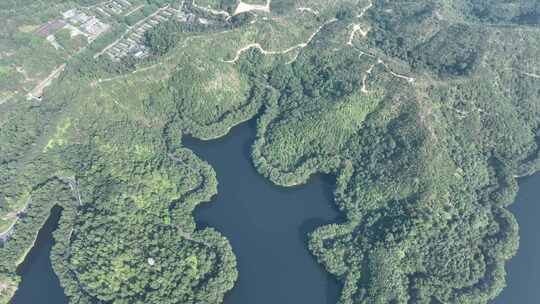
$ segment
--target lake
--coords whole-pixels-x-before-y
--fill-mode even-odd
[[[209,203],[205,203],[196,209],[195,215],[199,228],[214,227],[229,239],[238,260],[239,278],[234,289],[226,295],[225,304],[296,304],[300,303],[319,304],[336,304],[340,287],[338,282],[324,271],[309,252],[306,245],[306,234],[321,225],[338,221],[339,216],[334,207],[332,195],[333,179],[326,176],[314,176],[307,185],[291,188],[284,188],[273,185],[255,171],[250,158],[250,148],[255,136],[254,123],[245,123],[233,129],[225,138],[206,142],[185,138],[184,143],[203,159],[209,162],[215,169],[219,183],[219,194]],[[520,225],[521,244],[517,256],[508,263],[508,287],[493,304],[537,304],[540,297],[540,244],[539,226],[540,206],[537,201],[540,196],[540,174],[520,180],[520,191],[515,204],[510,208],[516,216]],[[55,208],[46,224],[39,233],[36,244],[19,270],[23,277],[21,285],[11,304],[62,304],[67,302],[57,278],[53,273],[49,257],[53,243],[52,231],[56,228],[61,209]]]
[[[324,271],[307,249],[307,233],[324,224],[335,222],[339,218],[333,202],[333,182],[331,178],[320,176],[313,177],[307,185],[291,188],[278,187],[259,174],[253,166],[250,157],[250,149],[255,137],[255,126],[251,123],[245,123],[231,130],[230,134],[222,139],[206,142],[186,138],[183,143],[200,157],[211,164],[216,172],[219,183],[217,197],[210,203],[201,205],[196,211],[195,217],[201,229],[208,226],[214,227],[229,239],[238,261],[239,278],[234,289],[226,295],[225,304],[295,304],[299,303],[322,304],[334,304],[339,294],[339,284],[334,278]]]
[[[520,184],[520,189],[515,203],[509,208],[516,217],[518,221],[520,229],[520,246],[517,254],[507,265],[507,287],[492,304],[506,304],[510,303],[529,304],[535,304],[540,303],[540,232],[540,172],[535,175],[521,179]]]
[[[22,281],[10,304],[67,304],[68,300],[63,291],[58,278],[53,271],[50,259],[51,249],[54,243],[52,233],[57,228],[62,209],[59,207],[54,207],[51,211],[51,215],[39,232],[34,246],[18,269],[18,273],[22,276]]]

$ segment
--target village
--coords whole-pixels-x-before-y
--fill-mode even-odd
[[[127,0],[113,0],[104,2],[91,6],[71,9],[62,13],[62,18],[50,21],[36,30],[36,34],[45,38],[56,48],[60,48],[53,35],[59,30],[64,28],[69,30],[72,37],[79,35],[86,36],[89,45],[101,35],[111,29],[112,25],[105,21],[117,17],[127,17],[143,8],[144,4],[135,5]],[[143,58],[149,54],[144,44],[144,36],[146,32],[159,24],[172,18],[184,22],[193,20],[194,16],[183,11],[184,2],[179,2],[175,5],[165,5],[127,28],[123,35],[94,56],[96,58],[106,53],[113,60],[117,61],[129,55],[138,58]]]
[[[115,0],[111,1],[106,1],[89,8],[94,10],[98,14],[105,18],[111,17],[115,15],[119,15],[124,14],[132,9],[133,4],[127,0]],[[142,6],[137,6],[140,7]]]
[[[103,34],[111,29],[111,25],[101,19],[94,14],[100,14],[105,17],[114,14],[119,14],[131,7],[131,3],[126,0],[120,0],[116,1],[108,1],[94,7],[83,9],[74,8],[63,12],[60,18],[50,21],[38,28],[35,32],[36,35],[45,38],[56,50],[64,49],[57,41],[55,34],[62,29],[68,30],[71,38],[79,36],[85,37],[86,42],[86,46],[82,47],[75,52],[79,53]],[[44,89],[48,86],[62,73],[66,66],[65,63],[57,67],[44,79],[37,84],[27,95],[27,99],[34,99],[40,102]]]
[[[114,61],[119,61],[127,57],[141,59],[149,56],[149,51],[145,44],[145,35],[149,30],[166,21],[174,19],[182,22],[208,24],[208,20],[198,16],[188,9],[192,4],[195,8],[199,7],[184,0],[171,1],[159,7],[140,0],[107,0],[90,6],[67,7],[59,11],[57,17],[51,19],[40,25],[36,25],[30,34],[42,38],[44,43],[51,45],[57,56],[61,56],[61,60],[56,60],[55,65],[47,65],[47,70],[43,69],[43,73],[38,77],[29,78],[27,71],[22,65],[15,68],[26,78],[17,91],[3,93],[0,104],[21,92],[29,100],[41,101],[44,91],[65,69],[70,58],[84,51],[97,40],[108,33],[118,33],[114,41],[96,51],[92,56],[96,59],[103,55]]]
[[[80,52],[106,32],[110,31],[121,18],[129,16],[144,8],[144,4],[134,4],[127,0],[109,0],[90,6],[70,9],[61,13],[60,17],[50,21],[35,30],[35,34],[46,39],[55,49],[59,50],[63,48],[58,42],[55,34],[64,29],[69,31],[71,38],[79,36],[85,37],[86,45],[75,52]],[[162,22],[174,17],[181,21],[188,20],[188,16],[182,10],[183,2],[175,6],[167,5],[163,6],[129,27],[117,40],[107,46],[101,51],[94,55],[94,59],[106,53],[112,60],[117,61],[129,55],[138,58],[144,58],[149,54],[144,44],[144,34],[150,29]],[[63,72],[66,65],[62,64],[54,69],[48,76],[36,85],[27,95],[28,99],[40,100],[44,89]]]
[[[111,26],[103,21],[95,15],[91,15],[90,12],[86,12],[79,9],[70,9],[70,10],[63,12],[61,18],[50,21],[40,27],[36,30],[36,35],[47,38],[50,41],[55,41],[54,34],[61,29],[66,29],[70,31],[72,37],[79,35],[84,35],[87,39],[89,44],[98,38],[102,34],[109,30]]]
[[[76,53],[81,52],[86,47],[111,28],[111,25],[104,22],[94,15],[90,15],[78,9],[71,9],[62,13],[61,18],[50,21],[38,28],[35,32],[35,34],[46,39],[56,50],[64,49],[57,41],[55,34],[62,29],[68,30],[72,39],[77,36],[83,36],[86,40],[86,46],[79,48]],[[27,95],[27,99],[33,99],[40,101],[42,97],[44,89],[55,79],[62,73],[66,65],[65,63],[57,67],[44,79],[37,84]],[[73,55],[67,58],[68,59]]]
[[[152,14],[128,28],[124,34],[116,41],[104,49],[104,51],[97,54],[96,58],[105,53],[113,60],[117,61],[129,55],[139,59],[148,56],[148,51],[144,44],[144,36],[146,32],[157,25],[174,17],[180,21],[186,21],[191,17],[181,9],[181,5],[177,8],[168,5],[159,9]]]

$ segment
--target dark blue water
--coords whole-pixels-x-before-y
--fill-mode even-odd
[[[332,179],[320,176],[313,178],[308,185],[292,188],[283,188],[270,183],[255,170],[250,159],[250,147],[254,140],[255,132],[254,126],[247,123],[233,129],[224,139],[205,142],[185,138],[184,143],[200,157],[209,162],[216,171],[219,184],[217,197],[213,201],[198,208],[195,217],[200,227],[210,226],[215,228],[229,239],[238,261],[239,278],[235,287],[225,298],[225,304],[335,304],[339,294],[339,285],[336,280],[324,271],[307,249],[307,233],[312,231],[317,227],[337,220],[338,215],[334,208],[332,191],[333,187]]]
[[[51,249],[54,244],[52,233],[58,227],[58,223],[61,213],[61,207],[54,207],[51,212],[51,215],[39,232],[34,246],[27,256],[25,260],[19,267],[18,272],[22,277],[22,281],[10,304],[62,304],[69,302],[63,291],[58,278],[52,268],[50,257]]]
[[[200,227],[210,226],[216,228],[228,238],[238,259],[239,279],[234,289],[226,297],[224,304],[336,304],[340,285],[318,265],[306,248],[306,234],[321,225],[336,221],[338,215],[333,208],[332,194],[333,180],[320,176],[313,178],[308,185],[294,188],[284,188],[273,185],[255,171],[250,160],[249,152],[255,133],[253,125],[244,124],[235,128],[225,138],[208,142],[186,139],[186,145],[211,164],[216,171],[219,183],[219,193],[211,203],[204,204],[196,210],[196,219]],[[493,304],[540,304],[540,229],[540,174],[520,180],[518,199],[510,208],[519,222],[521,239],[519,252],[508,264],[508,286]],[[19,270],[23,280],[11,304],[65,304],[67,300],[55,274],[52,269],[49,256],[53,242],[52,233],[57,226],[61,210],[55,207],[49,219],[39,233],[36,243]]]
[[[520,189],[515,203],[509,208],[516,217],[520,227],[520,246],[517,254],[507,265],[507,287],[493,303],[496,304],[536,304],[540,303],[540,173],[530,177],[524,178],[520,181]]]

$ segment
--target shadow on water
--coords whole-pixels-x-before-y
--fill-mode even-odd
[[[216,172],[219,184],[218,194],[211,203],[201,205],[194,213],[199,228],[214,227],[228,238],[237,257],[239,277],[234,289],[225,296],[225,304],[295,304],[299,303],[322,304],[335,304],[339,296],[340,284],[318,264],[307,248],[307,234],[320,226],[337,221],[339,214],[334,206],[332,190],[335,182],[334,178],[318,175],[313,177],[308,184],[290,188],[276,186],[258,173],[252,165],[251,156],[251,149],[255,136],[255,119],[232,129],[228,135],[220,139],[206,142],[188,138],[183,139],[184,145],[192,150],[200,157],[211,164]]]
[[[52,247],[54,243],[53,235],[53,231],[57,229],[62,210],[60,207],[56,206],[51,210],[50,216],[40,230],[33,248],[30,251],[22,264],[18,267],[17,272],[22,278],[21,283],[10,304],[67,304],[68,300],[63,291],[58,278],[54,272],[51,264],[50,255]]]

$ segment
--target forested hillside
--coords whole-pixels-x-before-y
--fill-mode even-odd
[[[52,255],[53,266],[71,303],[220,303],[237,279],[236,258],[227,239],[214,229],[197,230],[192,212],[199,204],[210,201],[218,190],[214,169],[181,144],[183,134],[208,141],[226,135],[231,128],[250,119],[257,119],[257,137],[251,148],[253,163],[257,170],[276,185],[288,187],[306,183],[314,173],[332,174],[336,180],[334,199],[345,221],[321,227],[310,233],[308,247],[321,265],[344,284],[337,304],[433,303],[489,303],[505,286],[505,264],[517,251],[519,237],[517,221],[507,209],[517,195],[517,178],[540,170],[540,5],[534,1],[466,0],[440,1],[339,0],[279,0],[267,1],[202,0],[184,2],[179,10],[188,17],[166,21],[145,32],[144,41],[148,56],[117,59],[96,55],[124,29],[123,25],[97,39],[93,46],[69,56],[65,70],[44,92],[42,100],[14,98],[0,103],[0,303],[8,303],[20,279],[16,272],[53,206],[64,208]],[[0,7],[1,16],[34,2],[8,2]],[[172,1],[151,1],[143,5],[177,5]],[[0,63],[10,57],[0,47]]]

